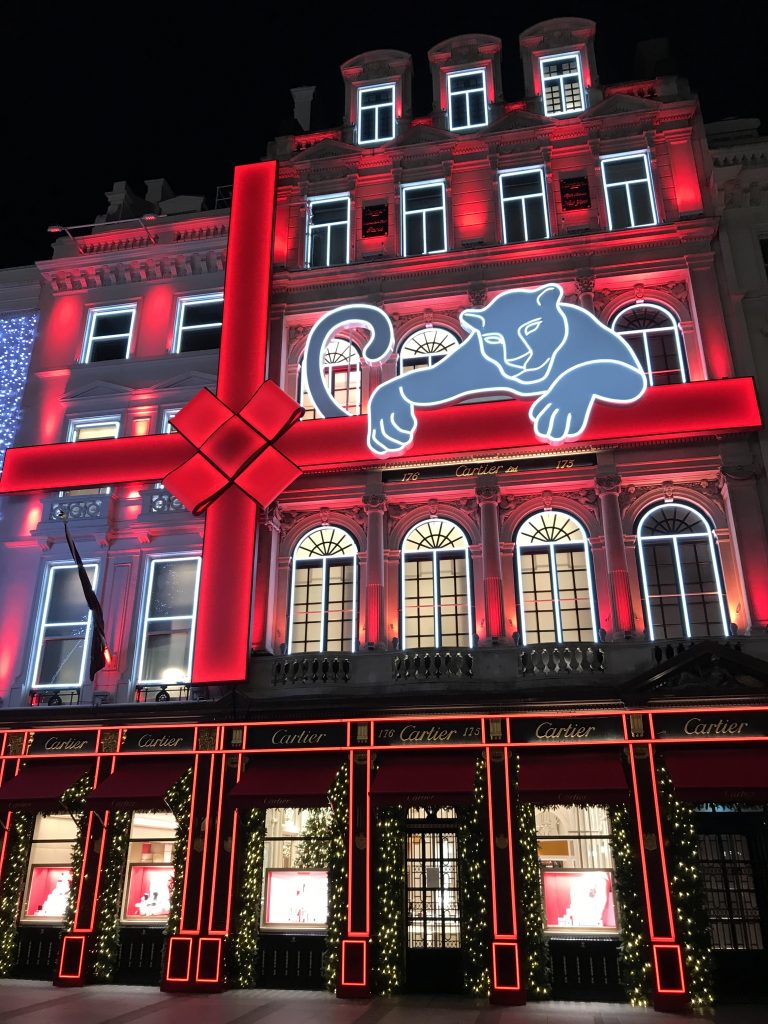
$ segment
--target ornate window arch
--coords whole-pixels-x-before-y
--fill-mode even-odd
[[[357,614],[357,545],[349,533],[335,526],[322,526],[313,529],[298,541],[293,551],[288,630],[288,653],[295,654],[314,652],[354,651],[356,642]]]
[[[718,552],[713,530],[699,509],[676,501],[651,506],[640,518],[637,525],[638,554],[647,629],[650,640],[686,637],[723,636],[728,634],[728,620]]]
[[[359,415],[361,411],[361,354],[357,345],[345,338],[334,337],[325,346],[323,352],[323,377],[328,390],[341,407],[351,415]],[[318,419],[318,413],[305,386],[303,357],[298,368],[297,400],[305,410],[303,420]]]
[[[516,556],[521,628],[523,643],[559,643],[597,640],[596,606],[586,531],[581,524],[565,511],[551,510],[530,515],[519,527],[516,534]]]
[[[409,530],[402,543],[402,648],[452,646],[469,648],[473,642],[470,569],[467,537],[457,525],[449,520],[435,518],[422,521]]]
[[[399,347],[398,356],[398,375],[434,365],[457,348],[462,342],[456,334],[444,327],[430,324],[416,330],[406,337]]]
[[[626,340],[635,353],[646,374],[650,386],[688,382],[688,377],[682,335],[679,321],[673,312],[666,307],[654,302],[640,301],[624,307],[615,315],[611,324],[612,329]]]

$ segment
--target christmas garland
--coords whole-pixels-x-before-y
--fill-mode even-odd
[[[531,803],[517,801],[517,819],[519,843],[520,904],[522,911],[521,929],[524,955],[524,974],[529,1000],[549,999],[551,992],[551,962],[548,943],[544,935],[543,901],[538,852],[538,843],[534,808]]]
[[[658,757],[656,763],[656,775],[662,815],[666,826],[664,830],[668,843],[666,850],[669,880],[687,974],[691,1005],[696,1011],[712,1005],[711,968],[711,947],[705,901],[698,865],[698,844],[694,812],[691,805],[676,797],[669,772]]]
[[[74,920],[85,849],[88,815],[85,811],[85,801],[92,788],[92,779],[90,773],[86,773],[63,793],[61,799],[62,805],[72,816],[76,823],[76,836],[72,846],[72,858],[71,862],[72,878],[65,910],[63,928],[64,933],[71,932],[74,926]]]
[[[5,977],[9,974],[15,964],[19,906],[22,894],[33,833],[34,814],[14,813],[7,840],[9,845],[0,893],[0,976]]]
[[[639,839],[632,815],[626,805],[620,804],[609,808],[615,868],[616,894],[620,912],[622,936],[619,953],[623,982],[631,1005],[641,1007],[648,1006],[652,980],[649,943],[645,919],[645,906],[638,866],[638,848]]]
[[[389,996],[401,986],[404,976],[404,964],[403,959],[404,935],[403,894],[405,874],[404,812],[402,807],[378,808],[375,819],[375,849],[377,853],[376,876],[376,923],[373,956],[373,981],[376,993]]]
[[[169,790],[165,799],[167,805],[175,817],[177,824],[177,836],[172,856],[173,876],[173,883],[170,896],[170,906],[169,915],[164,934],[170,936],[177,934],[180,924],[183,887],[191,822],[192,771],[190,767]]]
[[[490,990],[490,966],[489,961],[490,939],[488,894],[491,888],[486,828],[487,804],[484,760],[480,757],[476,764],[475,783],[472,804],[458,811],[459,876],[462,899],[462,923],[465,964],[464,980],[466,990],[476,995],[487,996]]]
[[[98,910],[94,938],[94,956],[92,972],[95,980],[102,982],[110,982],[119,958],[120,940],[120,909],[130,834],[131,812],[123,810],[111,811],[108,834],[105,838],[107,847],[102,868]]]
[[[349,767],[345,762],[337,774],[329,793],[330,815],[329,829],[330,835],[328,855],[328,914],[323,974],[327,989],[334,991],[338,985],[341,943],[345,933],[347,917],[348,887],[347,844],[349,787]]]
[[[242,825],[244,834],[243,847],[243,872],[238,901],[239,907],[232,936],[230,938],[233,982],[237,987],[244,988],[254,987],[257,979],[257,954],[260,935],[260,919],[262,895],[266,813],[264,809],[254,808],[243,814]]]

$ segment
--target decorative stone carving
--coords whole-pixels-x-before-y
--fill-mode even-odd
[[[471,308],[480,308],[486,305],[487,301],[487,289],[485,284],[479,282],[470,284],[467,291],[468,302]]]
[[[375,511],[380,511],[385,512],[387,509],[387,501],[386,496],[380,493],[366,493],[363,497],[363,506],[366,512]]]
[[[590,272],[580,272],[576,279],[576,285],[577,293],[581,295],[586,293],[593,294],[595,285],[595,275]]]
[[[608,474],[610,475],[598,476],[595,481],[596,486],[595,490],[598,496],[604,493],[608,493],[619,494],[621,489],[621,478],[616,474]]]
[[[477,499],[479,505],[491,503],[498,504],[500,499],[500,489],[497,484],[486,483],[488,484],[481,484],[477,486],[475,492]]]

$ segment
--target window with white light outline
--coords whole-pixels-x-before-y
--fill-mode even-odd
[[[450,131],[466,130],[484,127],[488,125],[488,105],[485,68],[480,68],[453,72],[446,74],[447,101],[449,120]]]
[[[68,427],[67,440],[71,443],[82,443],[95,440],[110,440],[115,439],[119,436],[120,428],[120,418],[89,417],[71,420]],[[60,492],[61,496],[75,497],[110,493],[111,487],[106,485],[99,486],[64,490]]]
[[[584,110],[586,105],[580,53],[569,53],[540,57],[541,84],[544,112],[546,116],[553,117],[575,114]]]
[[[424,647],[473,647],[471,591],[468,542],[465,534],[455,523],[436,518],[423,521],[412,528],[405,537],[402,547],[402,648],[409,649]]]
[[[394,139],[396,131],[396,117],[395,113],[396,91],[394,82],[380,85],[374,85],[359,88],[357,92],[357,143],[363,145],[383,143]]]
[[[327,195],[308,199],[305,263],[308,268],[318,268],[348,264],[350,259],[350,198],[348,194]]]
[[[638,555],[649,640],[728,636],[729,626],[720,563],[713,529],[698,508],[679,502],[666,502],[649,508],[642,516],[637,525]]]
[[[173,345],[173,352],[182,353],[216,349],[220,347],[224,304],[223,293],[216,292],[202,295],[186,296],[179,299],[177,303]]]
[[[84,681],[92,624],[92,616],[86,603],[76,565],[49,565],[46,571],[43,598],[40,611],[31,672],[31,687],[36,690],[71,688],[79,688]],[[85,561],[84,567],[93,588],[98,585],[98,563]]]
[[[457,336],[445,328],[428,324],[408,336],[401,344],[398,353],[398,374],[405,374],[416,370],[430,367],[435,365],[457,348],[461,342]]]
[[[640,151],[613,155],[601,158],[601,170],[610,231],[658,224],[648,151]]]
[[[516,555],[521,628],[523,644],[556,643],[587,641],[597,641],[596,606],[586,532],[578,521],[564,511],[552,510],[534,514],[522,523],[516,534]]]
[[[354,651],[356,644],[357,614],[357,545],[351,536],[340,527],[324,526],[312,530],[297,543],[292,556],[291,598],[288,628],[288,653],[331,652]]]
[[[83,364],[117,359],[125,359],[129,356],[136,311],[136,303],[89,309],[88,313],[82,358]]]
[[[499,185],[502,213],[502,227],[504,244],[545,239],[549,237],[549,223],[544,169],[540,167],[528,167],[499,173]]]
[[[612,321],[611,328],[628,342],[645,371],[650,386],[683,383],[688,381],[680,325],[673,313],[661,305],[650,302],[636,302],[620,311]]]
[[[422,255],[447,251],[447,230],[445,184],[443,179],[401,186],[402,225],[403,239],[402,248],[404,256]]]
[[[201,562],[200,556],[176,556],[152,559],[149,566],[141,624],[141,634],[136,683],[141,684],[153,683],[167,685],[189,683],[191,670]]]
[[[338,404],[350,415],[357,416],[361,411],[361,356],[360,351],[355,344],[343,338],[332,338],[324,347],[323,354],[322,371],[326,388]],[[305,410],[303,420],[311,420],[319,417],[317,410],[306,388],[303,370],[303,359],[299,366],[297,400]]]

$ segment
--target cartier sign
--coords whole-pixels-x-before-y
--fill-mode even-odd
[[[539,718],[513,718],[510,723],[512,743],[573,743],[618,740],[625,739],[620,716],[575,716],[571,718],[565,717],[543,716]]]
[[[248,727],[246,747],[250,749],[334,748],[347,746],[347,727],[345,723],[331,723],[315,722],[284,725],[257,725]]]
[[[763,737],[768,736],[768,711],[730,711],[728,712],[702,712],[654,714],[653,721],[656,739],[731,739]]]
[[[374,746],[421,746],[466,745],[479,744],[482,740],[481,722],[474,719],[443,719],[412,720],[407,722],[386,720],[376,722],[374,728]]]
[[[97,730],[87,730],[85,731],[49,732],[35,731],[31,737],[27,750],[27,754],[32,755],[59,755],[93,753],[97,747]]]
[[[163,753],[194,750],[194,728],[172,728],[168,729],[154,730],[130,729],[125,732],[121,750],[125,752]]]

